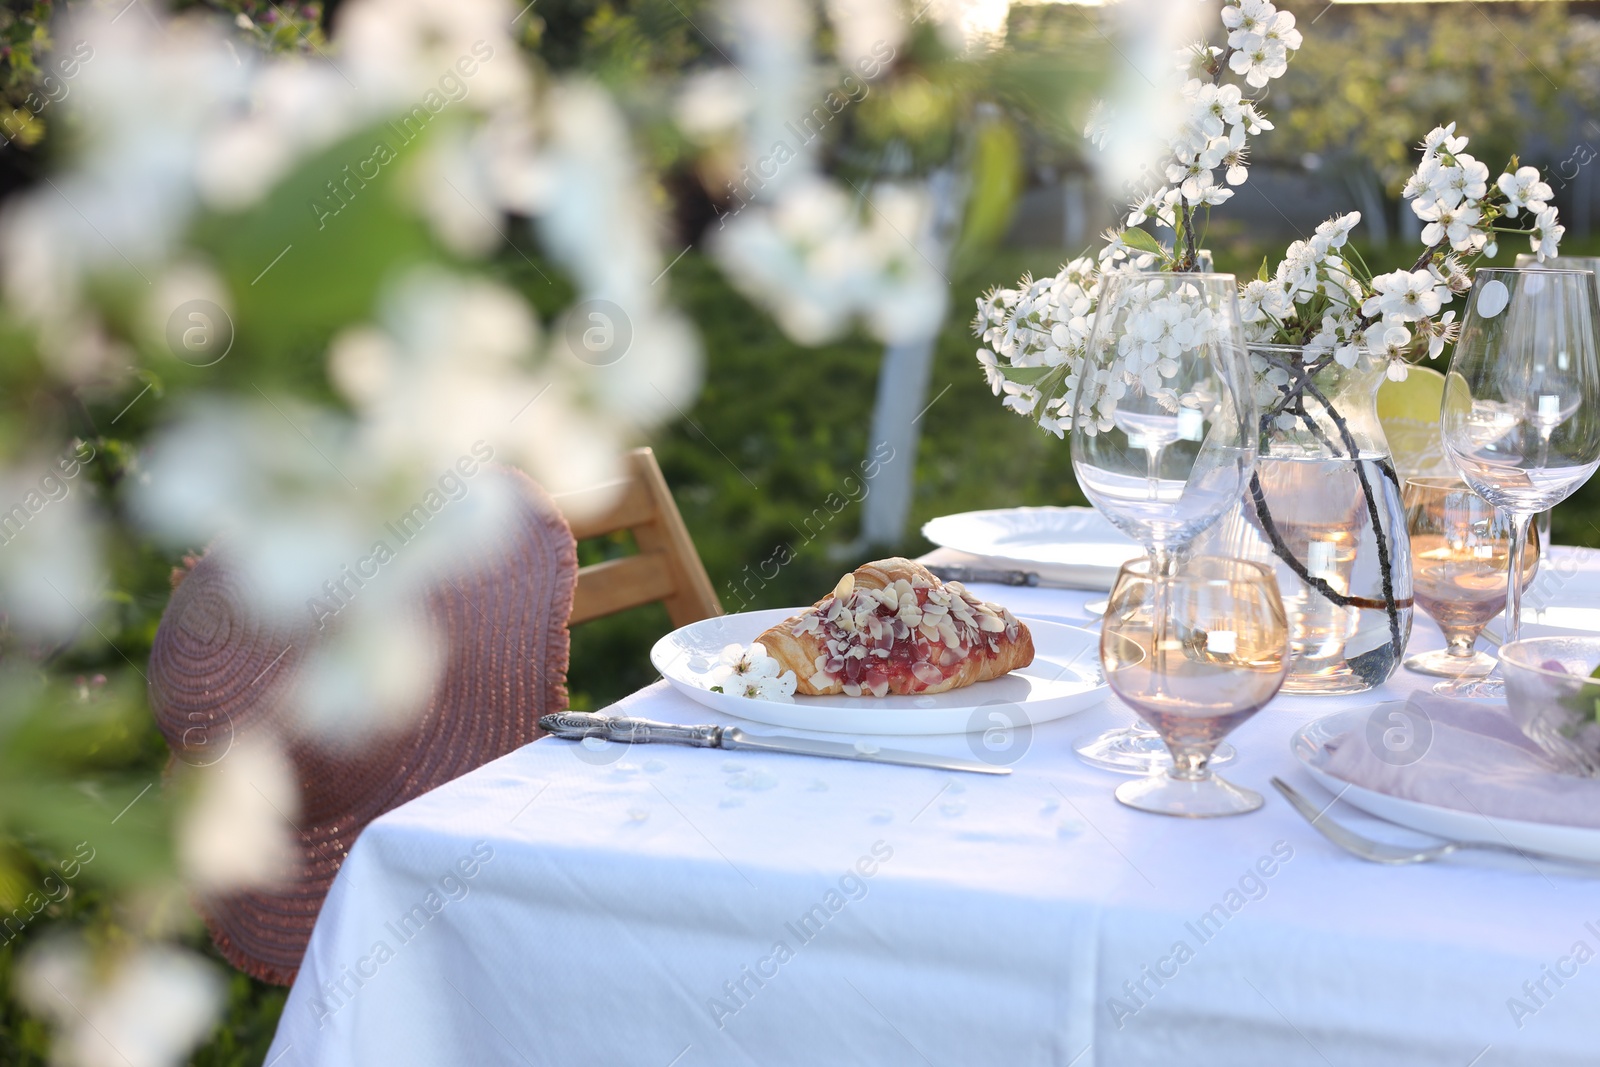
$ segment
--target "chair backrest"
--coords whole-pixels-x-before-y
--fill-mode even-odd
[[[639,553],[580,568],[569,626],[650,603],[663,602],[675,627],[723,614],[722,608],[651,449],[639,448],[627,455],[628,478],[555,497],[557,505],[570,514],[572,504],[591,494],[620,492],[615,501],[602,512],[583,519],[569,520],[576,540],[598,537],[626,529],[632,532]]]

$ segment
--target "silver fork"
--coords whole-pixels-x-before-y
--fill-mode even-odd
[[[1463,849],[1482,850],[1556,862],[1600,872],[1600,864],[1490,842],[1449,841],[1433,846],[1402,846],[1375,841],[1359,834],[1331,820],[1306,798],[1281,779],[1273,776],[1271,783],[1307,821],[1320,834],[1346,851],[1364,860],[1387,865],[1404,865],[1434,861]]]

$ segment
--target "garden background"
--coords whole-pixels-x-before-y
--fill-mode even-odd
[[[1081,113],[1039,113],[996,78],[986,87],[1007,119],[1001,196],[975,208],[991,217],[958,246],[948,270],[950,309],[938,340],[919,449],[886,462],[915,465],[915,492],[907,532],[896,544],[859,543],[860,477],[883,346],[862,333],[811,348],[798,345],[732,287],[699,245],[723,208],[693,184],[670,138],[637,145],[662,177],[656,192],[680,231],[662,245],[688,248],[662,282],[699,329],[706,356],[705,383],[692,408],[650,440],[726,610],[808,604],[868,553],[917,555],[931,547],[916,530],[932,516],[980,508],[1085,503],[1073,482],[1066,445],[1002,409],[982,379],[968,325],[977,295],[1029,271],[1046,275],[1093,244],[1093,232],[1114,220],[1102,194],[1082,192]],[[1330,11],[1320,2],[1285,5],[1299,15],[1308,45],[1265,105],[1279,125],[1246,192],[1213,222],[1205,238],[1221,270],[1249,276],[1328,210],[1382,211],[1386,241],[1353,241],[1376,271],[1408,265],[1417,254],[1397,198],[1417,140],[1438,121],[1456,120],[1492,168],[1519,144],[1527,161],[1551,170],[1582,157],[1556,197],[1570,231],[1563,252],[1600,255],[1600,237],[1587,232],[1593,198],[1592,145],[1600,146],[1600,35],[1590,5],[1550,3],[1339,5]],[[540,0],[521,24],[522,44],[551,70],[589,70],[631,107],[642,107],[656,80],[703,61],[716,46],[695,27],[715,24],[709,5],[685,0]],[[130,693],[115,716],[42,722],[16,707],[0,708],[0,786],[13,808],[49,802],[31,787],[44,767],[56,780],[133,779],[158,773],[168,754],[138,693]],[[59,4],[12,5],[0,19],[0,71],[16,128],[0,116],[12,143],[0,155],[0,188],[8,193],[34,185],[54,149],[54,113],[30,108]],[[92,688],[101,672],[146,658],[180,554],[131,539],[117,546],[113,619],[102,646],[65,649],[53,666]],[[653,680],[647,649],[669,626],[664,610],[647,607],[576,630],[569,681],[574,707],[595,709]],[[54,926],[80,925],[115,939],[117,917],[92,865],[69,895],[0,947],[0,1063],[46,1063],[48,1028],[15,1005],[9,987],[15,955]],[[1104,12],[1069,4],[1015,7],[988,43],[992,69],[1105,61]],[[228,1011],[193,1063],[260,1064],[285,994],[233,973]],[[83,405],[84,435],[98,455],[85,474],[107,498],[137,469],[157,408],[148,404],[111,424],[116,406]],[[233,18],[255,48],[320,48],[327,10],[245,2],[207,5]],[[495,259],[494,272],[552,316],[572,295],[531,239],[515,238]],[[13,825],[0,842],[0,914],[10,910],[46,868],[46,853],[27,831]],[[886,107],[923,110],[935,131],[971,87],[942,79],[933,61],[922,83],[901,79]],[[1554,534],[1560,543],[1600,546],[1600,484],[1591,484],[1555,511]],[[194,375],[144,370],[153,395],[169,404],[200,384]],[[6,359],[0,389],[14,398],[49,392],[22,363]],[[260,375],[305,383],[311,364],[287,349]],[[153,837],[129,845],[128,866],[169,862]],[[581,547],[584,563],[632,550],[621,536]],[[1287,191],[1295,196],[1291,212],[1268,202]],[[190,930],[189,943],[214,956],[201,932]],[[1506,242],[1497,260],[1508,264],[1519,249]],[[872,122],[865,107],[840,122]]]

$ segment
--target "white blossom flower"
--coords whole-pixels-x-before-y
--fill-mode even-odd
[[[1200,117],[1203,130],[1207,135],[1215,137],[1224,133],[1226,128],[1239,125],[1243,119],[1242,92],[1237,85],[1204,83],[1195,96],[1193,103],[1196,112]]]
[[[1531,166],[1523,166],[1514,173],[1508,172],[1501,175],[1496,185],[1506,197],[1505,216],[1514,219],[1522,208],[1536,216],[1546,209],[1549,201],[1553,196],[1553,191],[1549,185],[1542,181],[1539,170]]]
[[[1245,142],[1245,132],[1243,126],[1235,126],[1230,133],[1228,139],[1228,149],[1219,162],[1227,168],[1225,178],[1229,185],[1236,186],[1244,183],[1248,176],[1248,146]]]
[[[226,984],[217,968],[195,952],[166,946],[134,945],[113,961],[98,961],[82,938],[57,936],[32,947],[18,964],[17,991],[29,1009],[56,1022],[59,1028],[54,1039],[54,1062],[89,1067],[178,1067],[210,1030],[225,1001]]]
[[[1455,163],[1450,172],[1448,189],[1455,203],[1482,199],[1487,190],[1489,175],[1488,167],[1468,154],[1462,153],[1455,156]]]
[[[1303,36],[1295,27],[1295,16],[1290,11],[1276,11],[1269,20],[1263,35],[1270,41],[1280,41],[1288,51],[1296,51],[1303,45]]]
[[[1257,34],[1250,33],[1243,36],[1230,59],[1230,68],[1236,73],[1243,75],[1248,84],[1259,89],[1273,79],[1281,76],[1287,71],[1287,48],[1282,38],[1271,38]]]
[[[1441,299],[1436,290],[1434,277],[1426,270],[1411,272],[1399,270],[1372,279],[1373,295],[1362,305],[1362,313],[1369,318],[1381,316],[1384,320],[1395,323],[1414,322],[1437,313],[1440,309]]]
[[[752,699],[784,701],[792,697],[797,687],[797,678],[794,671],[782,671],[780,662],[768,655],[765,646],[760,642],[754,642],[746,648],[734,643],[725,646],[719,657],[719,665],[709,675],[710,684],[726,693]]]
[[[1275,326],[1292,313],[1292,302],[1282,285],[1274,281],[1265,281],[1257,279],[1245,284],[1240,293],[1240,315],[1242,323],[1251,324],[1269,321]]]
[[[1445,126],[1437,127],[1427,135],[1422,143],[1425,161],[1442,152],[1453,155],[1465,148],[1469,138],[1455,136],[1456,123],[1452,122]]]
[[[1390,380],[1404,380],[1405,374],[1403,369],[1397,378],[1393,369],[1396,363],[1404,367],[1404,357],[1412,339],[1410,331],[1402,325],[1381,325],[1368,332],[1368,342],[1375,352],[1390,362]],[[1381,328],[1382,332],[1377,344],[1373,345],[1373,335]]]
[[[1113,127],[1114,115],[1110,107],[1102,100],[1096,100],[1092,104],[1085,121],[1084,136],[1097,148],[1105,148]]]
[[[1558,225],[1558,210],[1552,207],[1542,211],[1537,215],[1535,227],[1530,231],[1530,246],[1541,262],[1545,259],[1558,255],[1560,241],[1565,231],[1564,226]]]
[[[1354,227],[1360,222],[1361,216],[1359,212],[1352,212],[1326,220],[1319,224],[1310,243],[1323,255],[1335,249],[1343,247]]]
[[[215,896],[250,888],[280,884],[292,875],[299,848],[292,820],[299,818],[300,798],[295,772],[277,743],[271,737],[254,735],[236,739],[224,758],[202,768],[187,769],[188,775],[200,778],[198,790],[182,814],[177,830],[178,857],[188,888],[202,895]]]
[[[986,382],[992,389],[993,395],[999,396],[1002,390],[1004,375],[993,352],[985,348],[979,348],[976,353],[976,357],[983,369]]]
[[[1233,190],[1225,186],[1216,184],[1213,180],[1208,180],[1199,191],[1199,196],[1193,199],[1195,204],[1213,206],[1221,204],[1232,198],[1234,194]]]
[[[1276,8],[1266,0],[1242,0],[1238,5],[1224,4],[1221,13],[1222,22],[1229,30],[1228,45],[1233,48],[1242,49],[1248,35],[1265,35],[1276,13]]]
[[[1460,324],[1455,321],[1456,314],[1453,309],[1436,318],[1424,320],[1418,324],[1418,335],[1427,338],[1428,344],[1426,355],[1429,360],[1436,359],[1442,352],[1446,344],[1454,341],[1459,333]]]
[[[1275,129],[1274,125],[1262,115],[1252,103],[1246,102],[1241,107],[1241,122],[1248,134],[1254,136],[1264,131],[1269,131]]]
[[[1430,204],[1417,206],[1416,214],[1427,223],[1422,232],[1421,239],[1425,245],[1433,245],[1446,240],[1458,251],[1472,250],[1475,237],[1486,237],[1476,229],[1482,217],[1478,205],[1464,202],[1450,207],[1441,199]]]
[[[1166,186],[1162,188],[1142,196],[1130,206],[1126,224],[1129,228],[1137,227],[1155,218],[1159,221],[1165,202]]]

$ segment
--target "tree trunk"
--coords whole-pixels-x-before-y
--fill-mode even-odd
[[[1389,227],[1382,188],[1370,171],[1363,167],[1347,177],[1347,184],[1359,204],[1372,242],[1380,245],[1389,241]]]
[[[877,466],[866,482],[860,538],[842,551],[852,554],[867,546],[900,543],[904,538],[913,495],[918,444],[940,322],[932,322],[926,336],[888,345],[881,368],[872,422],[867,445],[867,458]],[[960,214],[961,198],[957,174],[949,167],[933,172],[928,181],[932,207],[915,243],[939,272],[946,271]]]

